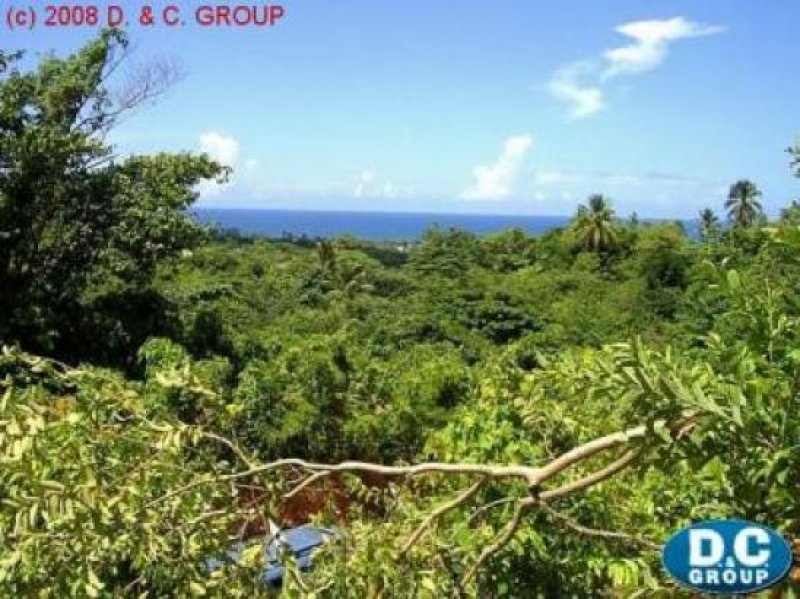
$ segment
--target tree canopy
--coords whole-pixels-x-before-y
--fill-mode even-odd
[[[107,289],[140,289],[148,283],[159,261],[199,242],[201,230],[185,211],[195,199],[194,185],[203,179],[224,176],[223,168],[206,157],[187,154],[117,157],[104,138],[122,114],[155,95],[164,81],[144,77],[115,95],[108,86],[125,57],[127,40],[119,31],[108,31],[73,55],[65,58],[46,57],[34,70],[20,71],[17,67],[20,56],[5,55],[3,73],[0,79],[0,271],[3,283],[0,292],[0,311],[6,316],[0,324],[0,337],[9,341],[25,339],[31,348],[51,351],[59,349],[60,340],[75,331],[89,285],[101,280]]]

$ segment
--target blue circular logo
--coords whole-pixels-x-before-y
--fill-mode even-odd
[[[663,548],[662,561],[668,573],[682,585],[696,591],[707,593],[741,594],[762,590],[774,585],[786,576],[792,564],[792,551],[786,540],[774,530],[755,523],[739,520],[710,520],[693,524],[672,536]]]

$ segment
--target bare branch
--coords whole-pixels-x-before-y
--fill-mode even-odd
[[[641,438],[647,433],[647,427],[641,426],[626,431],[614,433],[585,443],[573,449],[540,468],[521,466],[505,466],[474,464],[457,464],[429,463],[406,467],[381,465],[361,462],[345,462],[337,465],[315,464],[295,460],[292,464],[314,473],[289,493],[285,497],[290,498],[305,488],[335,472],[368,472],[390,476],[412,476],[425,473],[472,474],[481,474],[490,478],[523,478],[530,487],[538,487],[543,482],[559,474],[568,468],[600,453]],[[611,471],[605,477],[612,475],[616,471]],[[267,464],[266,469],[275,469]],[[626,464],[618,465],[620,469]]]
[[[463,585],[473,579],[481,566],[507,546],[519,529],[526,513],[535,506],[542,505],[550,514],[558,514],[546,506],[546,502],[555,500],[586,489],[607,479],[630,465],[640,454],[636,451],[629,451],[606,466],[572,482],[552,490],[542,492],[538,489],[541,482],[558,475],[571,466],[646,435],[646,427],[640,427],[627,431],[610,435],[580,445],[540,468],[521,466],[500,466],[481,464],[426,463],[410,466],[387,466],[378,464],[352,461],[335,464],[320,464],[298,459],[284,459],[257,466],[232,444],[227,446],[249,466],[248,470],[220,476],[198,479],[148,503],[149,507],[203,485],[224,483],[284,469],[305,471],[308,475],[283,496],[289,499],[311,485],[335,473],[348,473],[367,472],[392,477],[405,477],[431,473],[481,476],[478,481],[454,498],[436,508],[415,530],[403,546],[399,555],[407,554],[438,518],[462,505],[476,494],[487,481],[501,479],[521,479],[528,483],[534,495],[516,501],[513,515],[503,531],[491,545],[485,548],[463,579]],[[575,530],[586,534],[608,538],[627,539],[625,535],[590,529],[561,518],[562,522]],[[480,508],[485,511],[500,501]],[[219,438],[211,436],[211,440],[219,442]]]
[[[407,477],[430,473],[480,475],[492,479],[519,478],[528,482],[535,479],[540,469],[524,466],[507,466],[480,464],[455,464],[434,462],[408,466],[388,466],[371,463],[349,461],[334,465],[311,463],[300,460],[280,460],[255,469],[260,472],[291,466],[313,473],[285,495],[286,499],[292,497],[308,486],[334,473],[349,472],[367,472],[392,477]]]
[[[612,448],[630,443],[630,441],[644,437],[647,432],[647,427],[642,426],[630,430],[611,434],[580,445],[552,461],[541,469],[537,483],[540,483],[553,477],[575,464]]]
[[[511,503],[514,503],[519,499],[515,497],[505,497],[486,504],[478,508],[468,519],[468,524],[471,524],[480,518],[484,514],[497,507]]]
[[[582,535],[616,541],[626,542],[641,545],[656,551],[661,551],[661,545],[645,538],[620,532],[595,529],[584,526],[572,518],[554,509],[548,505],[543,503],[540,507],[544,511],[550,516],[574,531]]]
[[[161,57],[135,67],[131,70],[123,87],[118,91],[114,100],[116,107],[115,116],[151,101],[165,93],[185,76],[185,71],[173,60]]]
[[[496,554],[504,549],[513,538],[520,526],[524,516],[533,506],[537,505],[538,499],[532,498],[526,498],[517,502],[513,516],[506,526],[503,531],[493,543],[485,549],[464,577],[462,583],[465,585],[473,579],[480,568],[485,562]]]
[[[638,452],[630,451],[607,466],[575,481],[552,490],[518,501],[513,515],[500,537],[490,546],[486,548],[464,578],[464,584],[468,583],[486,561],[504,549],[513,538],[521,525],[523,516],[534,506],[541,506],[547,513],[563,516],[555,510],[549,507],[546,502],[555,500],[588,488],[605,480],[627,467],[639,456]],[[634,438],[645,433],[644,427],[620,434],[623,436],[610,435],[578,447],[564,455],[567,459],[558,458],[542,469],[549,472],[559,472],[581,460],[591,457],[624,441],[623,438],[632,433],[629,438]],[[582,526],[575,522],[570,522],[572,529],[596,536],[605,535],[606,531],[597,531]],[[480,513],[498,505],[509,503],[514,500],[499,500],[482,508],[471,517],[473,519]],[[633,537],[620,533],[607,532],[616,538],[631,541]],[[652,548],[659,548],[656,544],[645,539],[636,539],[639,543]],[[550,468],[554,463],[558,465],[554,468]]]
[[[202,478],[175,489],[169,493],[150,502],[149,507],[203,485],[223,483],[285,469],[296,469],[310,473],[299,484],[285,494],[284,498],[289,499],[316,482],[335,473],[371,473],[391,477],[407,477],[434,473],[476,475],[497,480],[518,478],[526,482],[531,489],[538,489],[541,483],[583,460],[593,457],[599,453],[643,436],[647,432],[644,426],[627,431],[608,435],[579,446],[541,468],[519,465],[457,464],[435,462],[406,466],[390,466],[364,462],[348,461],[337,464],[316,463],[294,458],[283,459],[260,465],[256,465],[242,471],[220,476]],[[605,468],[579,480],[550,491],[539,493],[540,500],[547,501],[571,494],[598,483],[626,467],[637,456],[632,451]],[[242,460],[248,465],[250,460]]]
[[[400,552],[401,557],[405,555],[420,539],[434,522],[441,517],[468,501],[482,488],[486,481],[483,477],[470,487],[451,500],[442,504],[427,516],[405,543]]]
[[[230,449],[248,468],[252,469],[256,467],[255,462],[235,443],[221,436],[203,431],[203,437],[223,445]]]
[[[175,61],[161,57],[131,68],[121,86],[108,100],[108,104],[101,109],[87,110],[88,114],[74,124],[73,129],[103,136],[123,119],[125,115],[142,106],[149,104],[166,93],[186,75],[184,71]],[[123,63],[127,62],[130,55],[129,50],[123,50],[119,55],[111,57],[99,85],[105,85],[111,77],[116,75]]]
[[[542,501],[552,501],[575,493],[593,486],[611,477],[627,467],[639,456],[639,453],[634,451],[628,451],[621,457],[602,469],[594,472],[577,480],[552,490],[542,492],[539,496]]]
[[[332,475],[335,472],[328,470],[323,470],[302,479],[300,481],[296,486],[284,495],[284,499],[291,499],[307,488],[319,481]]]

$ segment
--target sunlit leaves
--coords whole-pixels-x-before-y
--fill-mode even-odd
[[[199,430],[173,421],[151,421],[141,406],[124,397],[132,392],[125,381],[104,373],[64,371],[56,367],[42,368],[42,361],[14,351],[6,353],[0,365],[0,386],[4,399],[0,408],[0,558],[0,593],[19,595],[45,588],[64,595],[97,596],[139,589],[213,588],[215,584],[203,567],[204,560],[225,546],[231,525],[247,512],[235,509],[236,494],[230,484],[220,484],[214,481],[219,449],[206,445]],[[54,408],[62,398],[49,392],[48,387],[58,388],[59,383],[77,387],[67,410]],[[37,382],[15,383],[33,370],[49,372]],[[171,497],[169,492],[186,485],[186,491]]]

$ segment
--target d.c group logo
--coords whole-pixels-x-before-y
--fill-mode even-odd
[[[792,563],[792,553],[789,544],[776,532],[758,524],[737,520],[711,520],[694,524],[676,533],[664,546],[662,557],[665,568],[673,578],[690,589],[706,593],[743,594],[765,589],[779,582],[788,572]]]

